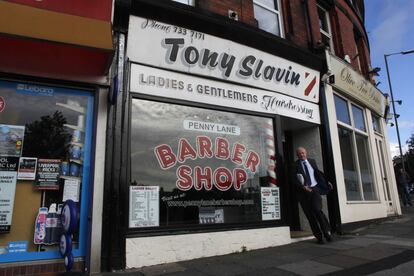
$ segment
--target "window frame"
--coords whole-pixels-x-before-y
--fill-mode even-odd
[[[79,230],[78,247],[73,249],[72,253],[74,258],[86,258],[87,254],[87,247],[89,242],[90,222],[88,218],[90,215],[90,207],[92,195],[91,190],[93,186],[94,162],[94,151],[96,119],[95,115],[95,111],[97,107],[97,97],[94,90],[78,86],[74,86],[60,85],[56,83],[50,83],[33,80],[8,78],[0,78],[0,82],[8,82],[16,84],[23,83],[21,84],[36,85],[57,89],[57,94],[84,96],[87,100],[87,105],[85,115],[84,151],[81,184],[81,188],[79,192],[79,197],[81,201],[78,207],[79,216],[78,227]],[[51,260],[62,259],[60,251],[57,247],[55,250],[45,251],[31,251],[0,255],[0,264],[27,261]]]
[[[126,237],[157,236],[202,233],[208,233],[218,231],[224,231],[241,229],[243,230],[263,228],[286,226],[285,207],[283,203],[283,188],[278,185],[280,196],[280,207],[281,217],[277,220],[269,220],[257,222],[253,222],[217,224],[178,225],[167,227],[157,227],[135,228],[126,227]],[[127,200],[129,198],[129,189],[131,181],[131,161],[130,157],[131,153],[131,138],[130,134],[132,130],[132,99],[144,100],[162,103],[199,108],[215,111],[229,112],[237,114],[248,115],[267,118],[272,120],[273,124],[274,140],[275,146],[277,142],[277,134],[276,117],[269,114],[244,110],[233,109],[233,108],[217,106],[195,102],[190,102],[182,100],[165,98],[160,98],[156,96],[152,96],[129,91],[127,118],[128,122],[127,141],[128,146],[127,155],[127,167],[126,186],[124,191]],[[129,214],[129,201],[125,200],[124,205],[125,214]],[[276,165],[276,172],[278,170]]]
[[[357,175],[358,184],[360,189],[360,196],[361,200],[352,200],[346,199],[346,203],[375,203],[380,202],[376,180],[373,159],[373,151],[371,143],[370,138],[367,121],[367,113],[365,108],[361,106],[349,99],[343,96],[336,92],[332,94],[346,101],[349,114],[350,118],[351,125],[345,123],[336,119],[337,127],[341,127],[346,129],[352,132],[352,147],[351,151],[352,155],[355,164]],[[366,200],[364,196],[363,184],[357,145],[356,136],[357,134],[367,139],[368,155],[368,164],[372,177],[372,182],[374,193],[376,199],[372,200]],[[354,116],[352,110],[352,105],[361,109],[363,113],[366,131],[363,131],[355,127]],[[339,153],[342,155],[341,148]],[[335,108],[336,111],[336,105]]]
[[[274,3],[277,8],[273,9],[259,2],[261,0],[253,0],[253,14],[254,12],[254,6],[256,5],[272,13],[277,15],[279,26],[279,31],[280,35],[278,35],[271,33],[273,35],[283,38],[285,37],[284,30],[282,15],[281,8],[281,1],[279,0],[273,0]],[[254,14],[254,17],[257,21],[256,17],[256,14]],[[258,28],[264,31],[266,30],[261,29],[258,25]]]
[[[317,5],[317,9],[320,9],[324,14],[325,19],[328,30],[328,32],[324,30],[320,26],[319,28],[321,35],[322,36],[326,36],[329,40],[329,51],[334,54],[334,47],[332,31],[330,20],[329,12],[319,4],[315,4]],[[318,20],[320,20],[319,15],[319,11],[318,14]]]

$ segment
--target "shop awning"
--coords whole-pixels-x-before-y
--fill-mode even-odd
[[[61,13],[8,2],[0,1],[0,71],[10,73],[23,74],[53,78],[88,81],[98,81],[106,76],[113,56],[111,22]]]

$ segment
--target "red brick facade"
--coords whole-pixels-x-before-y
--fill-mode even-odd
[[[324,46],[321,40],[321,34],[319,28],[319,21],[317,8],[317,4],[321,5],[329,14],[335,56],[336,55],[341,58],[349,57],[353,67],[367,77],[370,66],[368,43],[363,22],[356,8],[352,7],[349,0],[326,1],[308,0],[280,0],[284,38],[303,48],[307,48],[313,52],[322,52]],[[205,0],[196,2],[196,7],[214,13],[228,17],[229,9],[238,13],[238,21],[256,27],[257,23],[254,16],[253,0]]]

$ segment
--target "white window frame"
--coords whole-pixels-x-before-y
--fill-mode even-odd
[[[352,132],[352,156],[356,169],[361,200],[349,200],[346,197],[347,203],[375,203],[380,202],[376,180],[376,173],[374,169],[374,159],[373,151],[369,134],[368,129],[367,114],[365,108],[361,106],[347,98],[344,97],[337,93],[333,94],[347,102],[347,107],[350,118],[351,125],[337,120],[337,125],[348,130]],[[369,159],[369,163],[370,169],[372,176],[373,188],[376,199],[372,200],[365,200],[364,196],[362,178],[360,169],[359,158],[357,153],[356,134],[362,135],[367,139]],[[364,117],[365,131],[363,131],[355,127],[354,116],[352,110],[352,105],[353,105],[361,109]],[[336,105],[335,108],[336,111]]]
[[[282,13],[280,12],[281,6],[280,0],[274,0],[274,1],[277,5],[278,9],[274,9],[263,4],[258,1],[260,0],[253,0],[253,5],[256,5],[267,10],[268,11],[273,13],[277,15],[279,25],[279,29],[280,37],[283,38],[284,38],[284,30],[282,17]],[[256,19],[256,14],[254,14],[254,15]]]
[[[194,6],[194,1],[196,0],[172,0],[172,1],[184,4],[185,5]]]
[[[325,16],[326,24],[327,24],[328,32],[327,32],[321,28],[319,28],[320,30],[321,35],[322,35],[326,36],[329,40],[329,44],[330,52],[333,53],[334,53],[334,48],[332,35],[332,31],[330,23],[330,19],[328,11],[322,7],[318,4],[317,5],[317,9],[318,9],[322,10]],[[318,14],[318,21],[319,19],[319,12]]]

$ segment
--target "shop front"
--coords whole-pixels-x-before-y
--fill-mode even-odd
[[[341,220],[345,224],[381,218],[401,214],[390,152],[385,119],[385,112],[387,99],[380,91],[362,76],[352,69],[350,65],[334,56],[327,54],[328,66],[332,74],[326,86],[326,107],[329,119],[329,127],[332,140],[334,167],[336,176]]]
[[[106,77],[113,52],[110,20],[111,10],[111,1],[106,1],[97,9],[95,4],[73,1],[73,6],[57,5],[49,2],[17,1],[1,1],[0,7],[0,192],[0,274],[11,275],[54,275],[66,270],[79,271],[89,271],[91,267],[91,256],[97,245],[91,238],[94,203],[92,199],[99,200],[99,193],[94,195],[94,189],[102,185],[104,162],[105,132],[97,129],[106,122],[106,104],[109,84]],[[70,31],[75,25],[78,29],[76,34]],[[96,30],[93,37],[90,30]],[[99,227],[94,231],[100,233]],[[62,248],[62,240],[66,246]]]
[[[125,260],[123,267],[131,268],[281,245],[291,242],[287,211],[289,203],[287,179],[283,166],[283,133],[285,129],[297,130],[302,140],[307,135],[321,147],[318,131],[311,131],[300,135],[298,129],[318,129],[320,124],[319,101],[319,71],[281,57],[227,39],[186,27],[131,14],[125,41],[125,72],[123,119],[123,135],[119,137],[121,153],[113,153],[117,165],[117,155],[126,166],[120,166],[120,198],[124,199],[120,207],[127,215],[123,220],[126,229],[120,244],[125,244],[124,253],[113,247],[103,252],[103,262],[118,254]],[[108,226],[108,233],[115,230],[114,226]],[[121,42],[124,34],[119,34]]]

